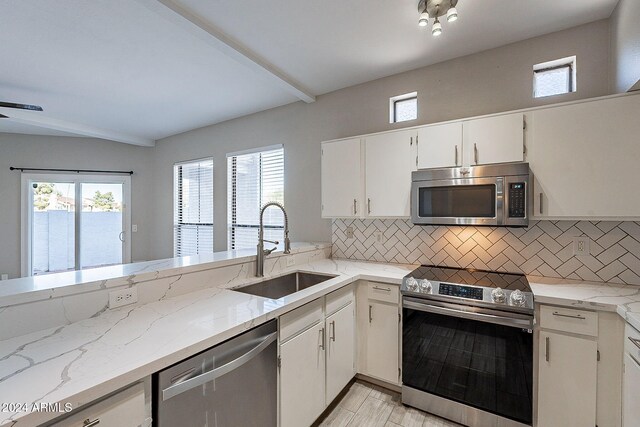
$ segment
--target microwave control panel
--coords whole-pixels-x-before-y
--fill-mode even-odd
[[[509,218],[523,218],[526,216],[525,213],[525,182],[517,182],[515,183],[510,183],[509,190]]]

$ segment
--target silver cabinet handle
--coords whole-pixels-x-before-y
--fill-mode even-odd
[[[628,338],[634,345],[640,349],[640,339],[636,339],[631,337],[628,337]]]
[[[100,423],[100,419],[98,418],[96,418],[96,419],[92,421],[89,419],[85,419],[83,423],[83,427],[90,427],[95,426]]]
[[[330,322],[330,339],[335,342],[335,321],[331,321],[333,322]]]
[[[372,305],[369,305],[369,323],[373,322],[372,321],[372,309],[373,309]]]
[[[375,286],[373,286],[373,289],[383,291],[390,292],[391,290],[390,288],[386,288]]]
[[[545,340],[546,345],[545,352],[545,358],[548,363],[550,359],[550,337],[546,337]]]
[[[586,320],[586,317],[579,315],[572,315],[564,314],[556,312],[551,313],[555,316],[561,317],[578,319],[582,320]]]
[[[355,198],[353,202],[354,215],[358,214],[357,213],[357,201]]]
[[[475,164],[478,164],[478,152],[477,145],[478,144],[474,143],[474,156]]]
[[[539,213],[542,214],[543,214],[543,194],[541,191],[539,194]]]
[[[371,200],[372,199],[368,198],[368,214],[371,214]]]
[[[319,347],[323,350],[325,350],[325,329],[324,327],[320,329],[321,341],[321,343]]]
[[[455,145],[455,166],[459,165],[458,164],[458,145]]]
[[[253,348],[239,357],[219,367],[197,376],[172,385],[162,391],[163,402],[175,396],[216,379],[236,369],[245,364],[254,358],[271,344],[277,340],[277,332],[273,332],[265,337]]]

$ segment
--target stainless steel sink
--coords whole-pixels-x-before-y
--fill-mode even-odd
[[[286,296],[328,280],[337,276],[331,275],[299,272],[296,272],[257,283],[232,289],[235,291],[272,299],[277,299]]]

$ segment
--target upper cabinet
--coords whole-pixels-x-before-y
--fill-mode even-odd
[[[418,169],[449,167],[462,166],[462,154],[463,126],[462,122],[454,122],[440,125],[434,125],[422,127],[418,129]]]
[[[516,113],[464,121],[463,126],[463,142],[465,161],[465,166],[471,166],[485,164],[515,162],[520,162],[524,160],[524,114]]]
[[[416,131],[411,129],[369,136],[363,139],[351,139],[322,143],[322,217],[327,218],[337,217],[344,218],[410,217],[410,207],[411,172],[416,169],[417,160]]]
[[[361,142],[358,138],[322,144],[321,161],[321,167],[322,217],[340,217],[345,218],[362,216],[363,211],[362,197],[363,199],[361,159]]]
[[[417,162],[416,135],[415,129],[375,135],[365,138],[365,180],[366,196],[364,214],[369,217],[410,217],[410,210],[411,172],[415,170]]]
[[[524,161],[524,114],[516,113],[464,121],[460,121],[436,125],[425,126],[418,129],[418,169],[464,166],[499,163],[518,162]]]
[[[628,95],[541,109],[533,111],[531,125],[532,143],[527,157],[534,177],[533,190],[533,219],[544,219],[581,218],[586,219],[629,218],[640,218],[640,201],[636,173],[640,156],[640,144],[638,140],[640,133],[640,95]]]

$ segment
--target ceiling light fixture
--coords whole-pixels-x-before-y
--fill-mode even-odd
[[[418,4],[419,18],[418,25],[421,27],[425,27],[428,25],[429,19],[433,19],[432,34],[434,36],[438,36],[442,34],[442,25],[440,22],[439,17],[446,16],[447,22],[455,22],[458,18],[458,13],[456,6],[459,0],[419,0]]]

